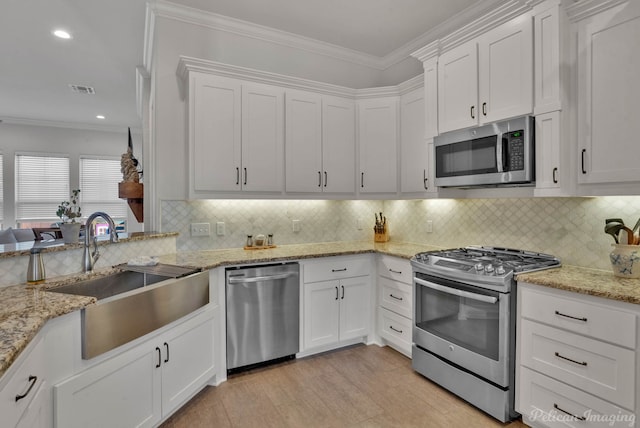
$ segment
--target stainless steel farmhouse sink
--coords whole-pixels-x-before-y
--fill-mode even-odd
[[[141,272],[124,271],[107,276],[86,280],[71,284],[54,288],[47,290],[53,292],[94,297],[99,300],[101,300],[123,293],[162,281],[168,279],[166,276],[155,275]]]
[[[150,273],[125,271],[99,278],[92,279],[65,286],[54,288],[47,291],[96,297],[98,302],[83,309],[81,313],[82,343],[82,359],[89,359],[143,336],[188,314],[209,303],[209,272],[193,273],[183,277],[175,278]]]

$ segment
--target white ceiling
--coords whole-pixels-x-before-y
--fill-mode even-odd
[[[128,126],[139,128],[140,124],[136,111],[135,69],[142,64],[145,23],[145,0],[3,0],[0,27],[0,119],[12,119],[59,122],[117,129]],[[174,0],[175,3],[263,25],[372,55],[384,57],[464,9],[481,2],[477,0]],[[74,94],[69,88],[69,83],[95,87],[96,95]],[[73,39],[64,41],[51,36],[52,29],[63,27],[72,33]],[[105,120],[95,119],[98,114],[106,116]]]

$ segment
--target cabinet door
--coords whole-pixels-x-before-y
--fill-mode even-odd
[[[162,344],[162,413],[164,417],[182,404],[197,391],[215,374],[214,343],[215,319],[213,310],[209,310],[206,317],[198,317],[187,322],[173,330],[166,338]]]
[[[561,58],[561,47],[560,18],[563,13],[559,3],[534,14],[534,111],[536,115],[562,109],[561,90],[562,60],[568,62],[568,58]]]
[[[535,121],[536,151],[536,189],[560,188],[560,180],[560,173],[559,169],[560,165],[560,112],[557,111],[536,116]]]
[[[438,60],[438,125],[440,133],[473,126],[478,124],[478,110],[477,106],[478,94],[478,56],[476,40],[472,40],[441,55]]]
[[[249,191],[281,192],[283,180],[284,134],[284,93],[282,89],[270,86],[253,84],[243,84],[242,93],[242,190]]]
[[[196,195],[200,192],[223,191],[238,191],[242,188],[240,184],[241,152],[241,84],[237,80],[195,73],[191,78],[190,87],[190,141],[191,186],[192,192]]]
[[[154,349],[153,345],[148,344],[133,349],[85,371],[55,386],[54,393],[56,406],[55,417],[55,426],[70,428],[103,427],[154,427],[161,419],[161,383],[161,348]]]
[[[579,24],[578,46],[579,86],[578,104],[579,118],[578,129],[579,153],[582,170],[579,176],[580,183],[636,182],[640,180],[640,145],[637,140],[640,133],[640,123],[637,104],[640,97],[640,56],[637,51],[640,38],[640,4],[632,1],[598,14]]]
[[[400,100],[400,110],[401,114],[400,119],[401,130],[400,135],[400,161],[401,166],[400,170],[401,178],[400,186],[401,192],[423,192],[427,190],[428,161],[427,144],[424,137],[425,128],[424,121],[424,110],[425,104],[423,87],[402,96]]]
[[[395,193],[397,189],[397,97],[388,97],[387,98],[363,100],[359,104],[359,160],[360,164],[359,191],[363,193]]]
[[[321,192],[323,183],[322,170],[322,107],[321,95],[297,91],[287,91],[286,97],[286,192]]]
[[[425,138],[432,138],[438,135],[438,62],[437,58],[433,58],[423,63],[424,73],[424,81],[425,125]]]
[[[531,113],[532,109],[533,89],[533,28],[532,18],[527,13],[506,23],[488,32],[479,39],[479,110],[480,123],[489,123],[508,118]]]
[[[34,394],[34,398],[28,406],[19,422],[17,423],[16,428],[47,428],[52,426],[51,399],[51,389],[46,382],[43,382]]]
[[[368,335],[370,328],[370,313],[371,309],[370,286],[370,276],[363,276],[361,277],[349,278],[340,280],[340,340],[347,340]]]
[[[339,333],[339,294],[340,290],[338,281],[324,281],[310,284],[304,284],[304,335],[305,349],[309,349],[315,347],[329,344],[336,343],[340,340]]]
[[[323,191],[334,193],[355,193],[355,103],[350,100],[334,97],[323,97],[322,106],[322,151],[323,179]]]

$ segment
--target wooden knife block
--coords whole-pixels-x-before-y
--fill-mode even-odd
[[[388,242],[389,240],[389,233],[388,224],[385,224],[383,231],[383,233],[374,233],[374,242]]]

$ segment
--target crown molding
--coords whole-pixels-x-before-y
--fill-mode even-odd
[[[575,3],[567,6],[566,11],[568,17],[571,22],[576,22],[587,18],[605,10],[616,6],[620,4],[628,2],[630,0],[583,0],[579,1],[575,0]]]
[[[456,33],[460,37],[465,36],[465,31],[460,31],[461,27],[473,33],[466,36],[467,39],[475,36],[497,19],[501,23],[532,7],[528,4],[542,0],[509,0],[504,6],[505,0],[482,0],[464,10],[402,46],[382,57],[365,53],[280,30],[162,0],[147,4],[147,10],[144,55],[144,66],[149,71],[153,60],[155,22],[158,17],[175,20],[216,30],[235,34],[310,52],[382,71],[411,57],[423,47],[443,38],[455,40],[447,36]],[[483,19],[489,13],[489,18]],[[474,28],[480,24],[481,28]]]
[[[115,132],[122,133],[125,125],[96,125],[84,123],[74,122],[56,121],[26,118],[6,117],[2,117],[0,120],[0,125],[5,124],[48,127],[81,130],[107,132]],[[132,127],[132,132],[141,133],[141,129],[136,127]]]
[[[419,61],[424,62],[429,59],[438,56],[439,52],[439,44],[437,40],[427,45],[416,51],[411,53],[411,56],[418,59]]]
[[[285,88],[309,91],[335,96],[348,97],[352,98],[355,94],[355,89],[297,77],[283,75],[224,63],[185,56],[180,56],[176,73],[182,80],[186,87],[188,83],[188,74],[191,72],[197,72],[210,74],[249,81],[257,83],[281,86]],[[186,90],[182,93],[189,93]]]
[[[381,58],[377,56],[342,47],[303,36],[233,18],[161,0],[157,0],[155,4],[148,4],[155,17],[162,17],[217,30],[256,39],[318,54],[376,69],[383,70],[384,66]]]
[[[150,79],[150,75],[147,70],[144,66],[136,66],[136,107],[139,118],[143,118],[144,102],[145,102],[144,98],[145,88],[147,83]]]
[[[155,50],[155,31],[156,15],[154,11],[154,4],[147,1],[145,15],[145,27],[143,53],[143,66],[149,76],[151,73]]]

